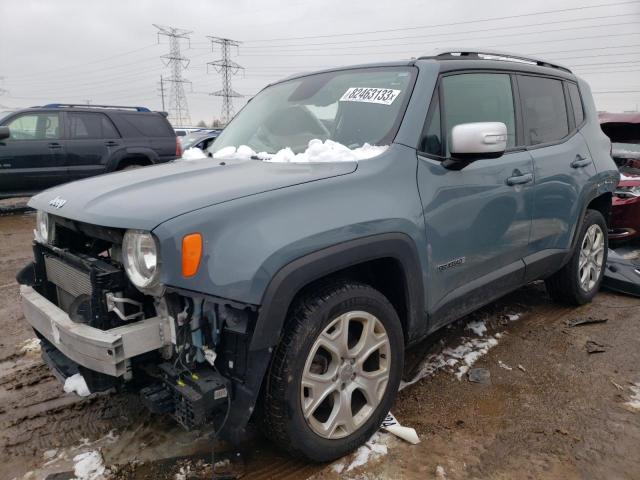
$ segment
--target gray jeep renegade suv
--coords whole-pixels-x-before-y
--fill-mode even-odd
[[[576,305],[591,301],[599,288],[607,255],[607,225],[613,192],[619,175],[610,154],[610,142],[601,131],[589,86],[561,65],[506,54],[457,51],[407,61],[336,69],[292,77],[264,88],[236,117],[213,144],[213,158],[188,160],[84,180],[47,190],[29,201],[38,212],[33,262],[18,274],[25,317],[42,341],[44,359],[61,378],[83,378],[92,393],[114,387],[138,391],[153,412],[170,414],[187,429],[211,423],[228,439],[239,442],[252,415],[261,422],[268,436],[288,451],[320,462],[335,459],[356,448],[373,434],[392,405],[403,371],[403,350],[454,320],[533,280],[544,279],[552,298]]]

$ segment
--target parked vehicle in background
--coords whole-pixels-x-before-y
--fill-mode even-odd
[[[600,287],[608,249],[607,231],[612,195],[620,177],[609,151],[610,143],[601,130],[589,86],[564,66],[509,54],[457,51],[411,60],[335,69],[291,77],[264,88],[230,123],[213,144],[213,159],[201,158],[59,186],[31,199],[29,205],[38,211],[33,263],[18,274],[25,317],[42,340],[43,357],[62,377],[85,380],[92,392],[129,385],[153,412],[169,414],[188,429],[213,423],[225,439],[240,441],[252,415],[276,445],[294,454],[324,463],[352,451],[370,438],[390,410],[401,380],[405,350],[456,319],[532,281],[543,279],[552,298],[576,306],[591,301]]]
[[[173,130],[164,115],[142,107],[117,107],[93,105],[50,104],[40,107],[34,107],[11,112],[0,118],[0,126],[8,127],[9,133],[8,138],[0,140],[0,198],[28,195],[59,184],[108,172],[167,162],[180,156],[181,148]]]
[[[206,131],[201,131],[190,133],[182,137],[178,137],[181,143],[182,149],[184,151],[190,148],[198,148],[210,156],[212,155],[207,151],[214,141],[220,134],[221,130],[210,130]]]
[[[174,127],[174,130],[176,134],[176,136],[181,137],[196,132],[208,131],[210,130],[205,128],[199,127]]]
[[[612,142],[612,156],[621,173],[621,179],[617,189],[614,193],[611,226],[609,237],[613,241],[627,240],[640,237],[640,113],[608,113],[604,112],[599,114],[602,129]]]

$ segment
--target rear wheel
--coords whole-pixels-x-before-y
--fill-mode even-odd
[[[575,250],[569,262],[558,272],[545,281],[548,291],[554,300],[575,305],[580,305],[590,302],[599,290],[603,275],[607,258],[608,248],[607,226],[604,218],[600,212],[595,210],[588,210],[582,224]]]
[[[287,321],[283,338],[275,351],[265,390],[263,422],[268,436],[289,452],[317,461],[329,461],[347,454],[369,439],[378,428],[391,406],[399,385],[403,363],[403,340],[400,322],[393,307],[381,293],[364,284],[343,282],[325,287],[298,302]]]

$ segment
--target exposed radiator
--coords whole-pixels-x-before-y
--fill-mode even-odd
[[[44,256],[47,279],[58,287],[74,297],[78,297],[81,295],[92,295],[92,289],[91,280],[89,274],[66,263],[55,257],[47,255]]]

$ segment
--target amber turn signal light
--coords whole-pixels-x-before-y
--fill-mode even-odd
[[[197,272],[202,254],[202,247],[203,245],[201,233],[192,233],[183,237],[182,246],[182,272],[184,277],[193,277]]]

